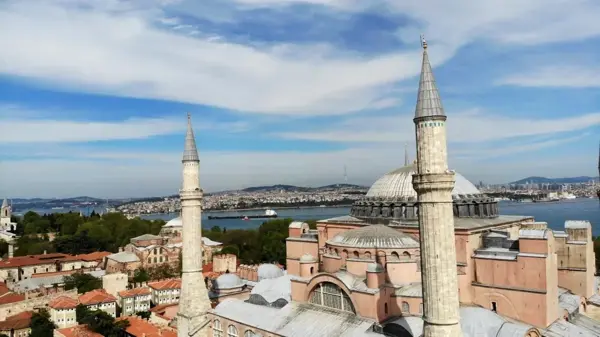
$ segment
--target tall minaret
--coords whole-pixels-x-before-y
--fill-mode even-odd
[[[183,229],[182,238],[183,242],[182,253],[182,279],[181,292],[177,317],[178,337],[209,337],[207,311],[211,309],[208,293],[202,272],[202,242],[201,221],[203,192],[200,187],[199,180],[199,158],[191,122],[191,118],[188,113],[188,121],[184,152],[182,161],[183,165],[183,183],[180,191],[181,209],[181,216]]]
[[[405,143],[405,151],[404,166],[408,166],[409,164],[408,146],[408,143]]]
[[[423,296],[424,306],[424,337],[456,337],[461,336],[457,275],[452,193],[455,182],[454,172],[449,170],[447,162],[446,118],[428,58],[426,41],[422,37],[423,56],[418,95],[414,121],[416,128],[417,160],[417,172],[413,177],[413,186],[418,195],[418,216],[419,220]]]

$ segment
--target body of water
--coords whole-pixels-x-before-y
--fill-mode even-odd
[[[587,220],[591,222],[594,235],[600,235],[600,204],[598,199],[574,199],[559,202],[539,203],[528,203],[500,202],[500,213],[506,215],[513,215],[532,216],[538,221],[546,221],[551,229],[562,230],[566,220]],[[317,207],[311,208],[280,209],[276,212],[280,218],[290,218],[297,220],[325,219],[349,214],[350,207]],[[264,214],[264,210],[255,210],[251,211],[211,212],[204,212],[202,222],[205,229],[216,225],[222,228],[235,229],[257,228],[266,219],[257,219],[243,220],[239,219],[209,220],[207,215],[257,215]],[[162,219],[166,221],[175,218],[179,214],[157,214],[153,215],[143,215],[142,218],[149,219]],[[57,212],[80,211],[79,209],[68,209],[36,209],[32,210],[41,214]],[[80,210],[85,214],[89,214],[94,208],[88,208]],[[97,208],[95,212],[102,212],[104,208]],[[24,213],[29,210],[25,210],[18,213]]]

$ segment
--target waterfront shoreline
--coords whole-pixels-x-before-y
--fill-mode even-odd
[[[232,209],[210,210],[204,210],[203,208],[203,213],[222,213],[229,212],[252,211],[259,211],[267,209],[279,210],[302,209],[307,209],[330,208],[342,208],[351,207],[353,204],[347,204],[345,205],[328,205],[324,207],[318,206],[291,206],[269,207],[262,207],[248,208]],[[119,212],[125,215],[136,215],[145,216],[160,215],[179,214],[179,212],[159,213],[144,213],[140,214],[134,213],[127,213]]]

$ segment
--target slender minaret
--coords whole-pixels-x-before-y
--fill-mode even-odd
[[[418,195],[418,215],[419,221],[423,295],[424,307],[423,317],[424,321],[424,337],[455,337],[462,336],[460,322],[453,210],[451,194],[455,183],[454,173],[448,169],[447,158],[446,129],[445,123],[446,118],[432,72],[428,57],[426,41],[422,37],[423,56],[418,95],[414,121],[416,128],[417,160],[417,172],[413,177],[413,186]]]
[[[188,113],[188,121],[184,152],[182,161],[183,165],[183,183],[180,191],[181,209],[181,216],[183,229],[182,238],[183,242],[182,253],[182,279],[181,292],[177,317],[178,337],[209,337],[207,311],[211,309],[208,293],[202,272],[202,242],[201,221],[203,192],[200,187],[199,180],[199,158],[191,122],[191,118]]]
[[[405,143],[405,153],[404,166],[408,166],[409,164],[408,146],[408,143]]]

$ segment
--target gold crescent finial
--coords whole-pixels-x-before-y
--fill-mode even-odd
[[[420,36],[421,40],[421,44],[423,49],[427,49],[427,40],[426,42],[424,34],[421,34]]]

